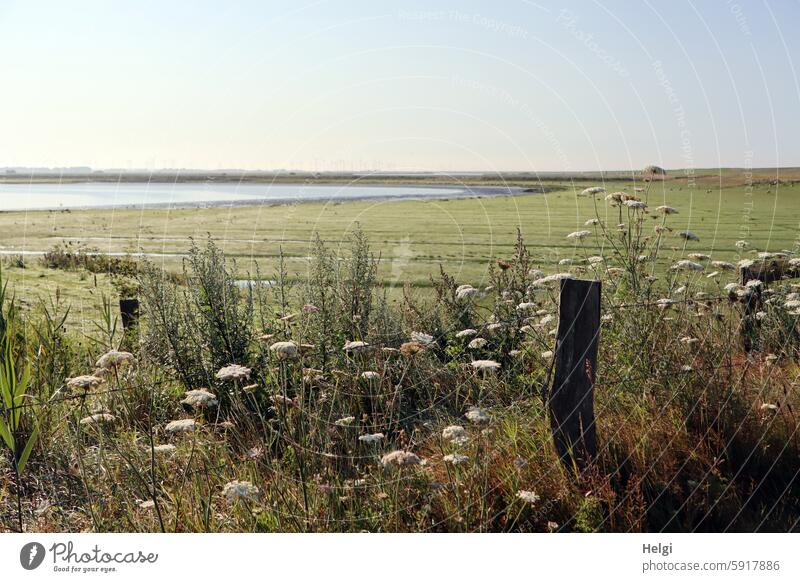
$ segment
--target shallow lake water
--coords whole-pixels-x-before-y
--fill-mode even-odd
[[[183,207],[220,205],[289,203],[313,201],[318,202],[334,202],[365,199],[423,199],[468,197],[484,195],[513,194],[516,188],[475,188],[407,186],[268,184],[204,183],[189,183],[168,184],[160,183],[71,183],[67,184],[0,184],[0,211],[118,207],[135,207],[152,206]]]

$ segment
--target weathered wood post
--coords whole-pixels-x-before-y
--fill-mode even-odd
[[[581,472],[595,460],[597,451],[595,420],[593,406],[594,396],[593,392],[596,368],[600,325],[601,282],[597,281],[567,279],[561,281],[559,314],[554,379],[549,399],[550,420],[555,446],[560,458],[569,469],[577,468]]]
[[[131,299],[120,299],[119,302],[120,311],[123,328],[126,330],[137,325],[139,320],[139,300],[135,298]]]

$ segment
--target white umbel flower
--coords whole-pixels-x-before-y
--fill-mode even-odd
[[[212,408],[218,406],[218,401],[215,395],[206,389],[200,388],[202,389],[191,390],[187,391],[183,400],[180,403],[197,409],[208,408]]]
[[[194,419],[180,419],[169,422],[165,428],[166,433],[175,434],[187,432],[190,432],[194,430],[196,424]]]
[[[252,369],[236,364],[232,364],[222,368],[216,373],[216,378],[221,381],[234,381],[245,380],[249,378]]]
[[[235,480],[226,484],[223,489],[223,494],[230,505],[238,501],[257,501],[260,494],[259,488],[248,481],[239,481]]]
[[[591,231],[587,230],[576,231],[568,234],[565,238],[581,240],[591,235]]]
[[[468,440],[468,436],[466,430],[461,425],[452,425],[443,429],[442,434],[443,439],[458,445],[464,445]]]
[[[480,408],[476,407],[472,407],[466,412],[465,417],[471,422],[475,424],[487,424],[490,420],[490,418],[486,411]]]
[[[467,284],[459,286],[456,290],[456,297],[461,300],[469,298],[477,294],[479,290],[470,285]]]
[[[517,492],[516,497],[520,499],[526,503],[533,505],[537,503],[540,499],[540,496],[535,493],[535,491],[521,490]]]
[[[296,357],[298,353],[298,345],[291,341],[280,341],[272,344],[269,349],[280,359],[284,360]]]
[[[477,360],[470,363],[475,370],[486,372],[493,372],[497,370],[501,367],[501,364],[493,360]]]
[[[133,355],[129,352],[111,350],[99,358],[96,363],[96,367],[110,370],[133,362]]]
[[[421,459],[415,454],[407,451],[395,450],[384,455],[381,459],[381,464],[385,467],[395,466],[398,467],[417,465],[421,464]]]

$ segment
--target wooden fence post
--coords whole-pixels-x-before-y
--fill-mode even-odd
[[[132,299],[120,299],[119,304],[123,328],[126,330],[137,325],[139,320],[139,303],[138,299],[134,298]]]
[[[561,281],[559,315],[554,380],[549,399],[550,420],[555,445],[560,458],[570,470],[575,467],[581,472],[595,460],[597,451],[595,422],[593,406],[593,393],[600,326],[600,311],[601,283],[597,281],[566,279]]]

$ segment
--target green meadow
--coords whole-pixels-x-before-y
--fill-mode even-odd
[[[201,240],[210,235],[236,263],[240,278],[273,278],[279,256],[283,252],[289,276],[304,277],[313,236],[317,233],[336,251],[357,225],[367,234],[372,249],[380,258],[379,281],[391,291],[407,285],[425,289],[441,267],[461,282],[477,285],[485,282],[491,260],[510,256],[518,228],[539,267],[548,273],[570,269],[558,262],[570,258],[577,264],[590,255],[604,255],[603,237],[594,234],[578,242],[565,237],[568,233],[587,228],[586,221],[597,216],[611,229],[619,223],[619,209],[609,206],[602,193],[594,198],[578,194],[593,182],[561,182],[544,184],[554,190],[544,194],[422,201],[372,201],[168,209],[161,208],[39,211],[0,213],[0,242],[5,253],[5,271],[19,298],[29,303],[56,291],[78,311],[89,305],[96,305],[101,294],[114,295],[109,276],[44,268],[37,254],[22,254],[24,269],[15,253],[45,251],[61,244],[102,253],[146,253],[152,261],[178,273],[191,239]],[[680,212],[667,218],[668,232],[656,271],[664,269],[671,262],[694,252],[708,254],[719,260],[734,261],[762,251],[791,250],[797,244],[800,221],[800,185],[791,182],[774,185],[764,181],[751,186],[702,181],[690,188],[683,179],[652,183],[646,196],[654,225],[661,222],[654,209],[665,203]],[[607,192],[622,190],[633,194],[631,181],[604,183]],[[677,233],[689,229],[701,240],[686,242]],[[739,251],[734,244],[740,239],[750,242],[748,251]]]

